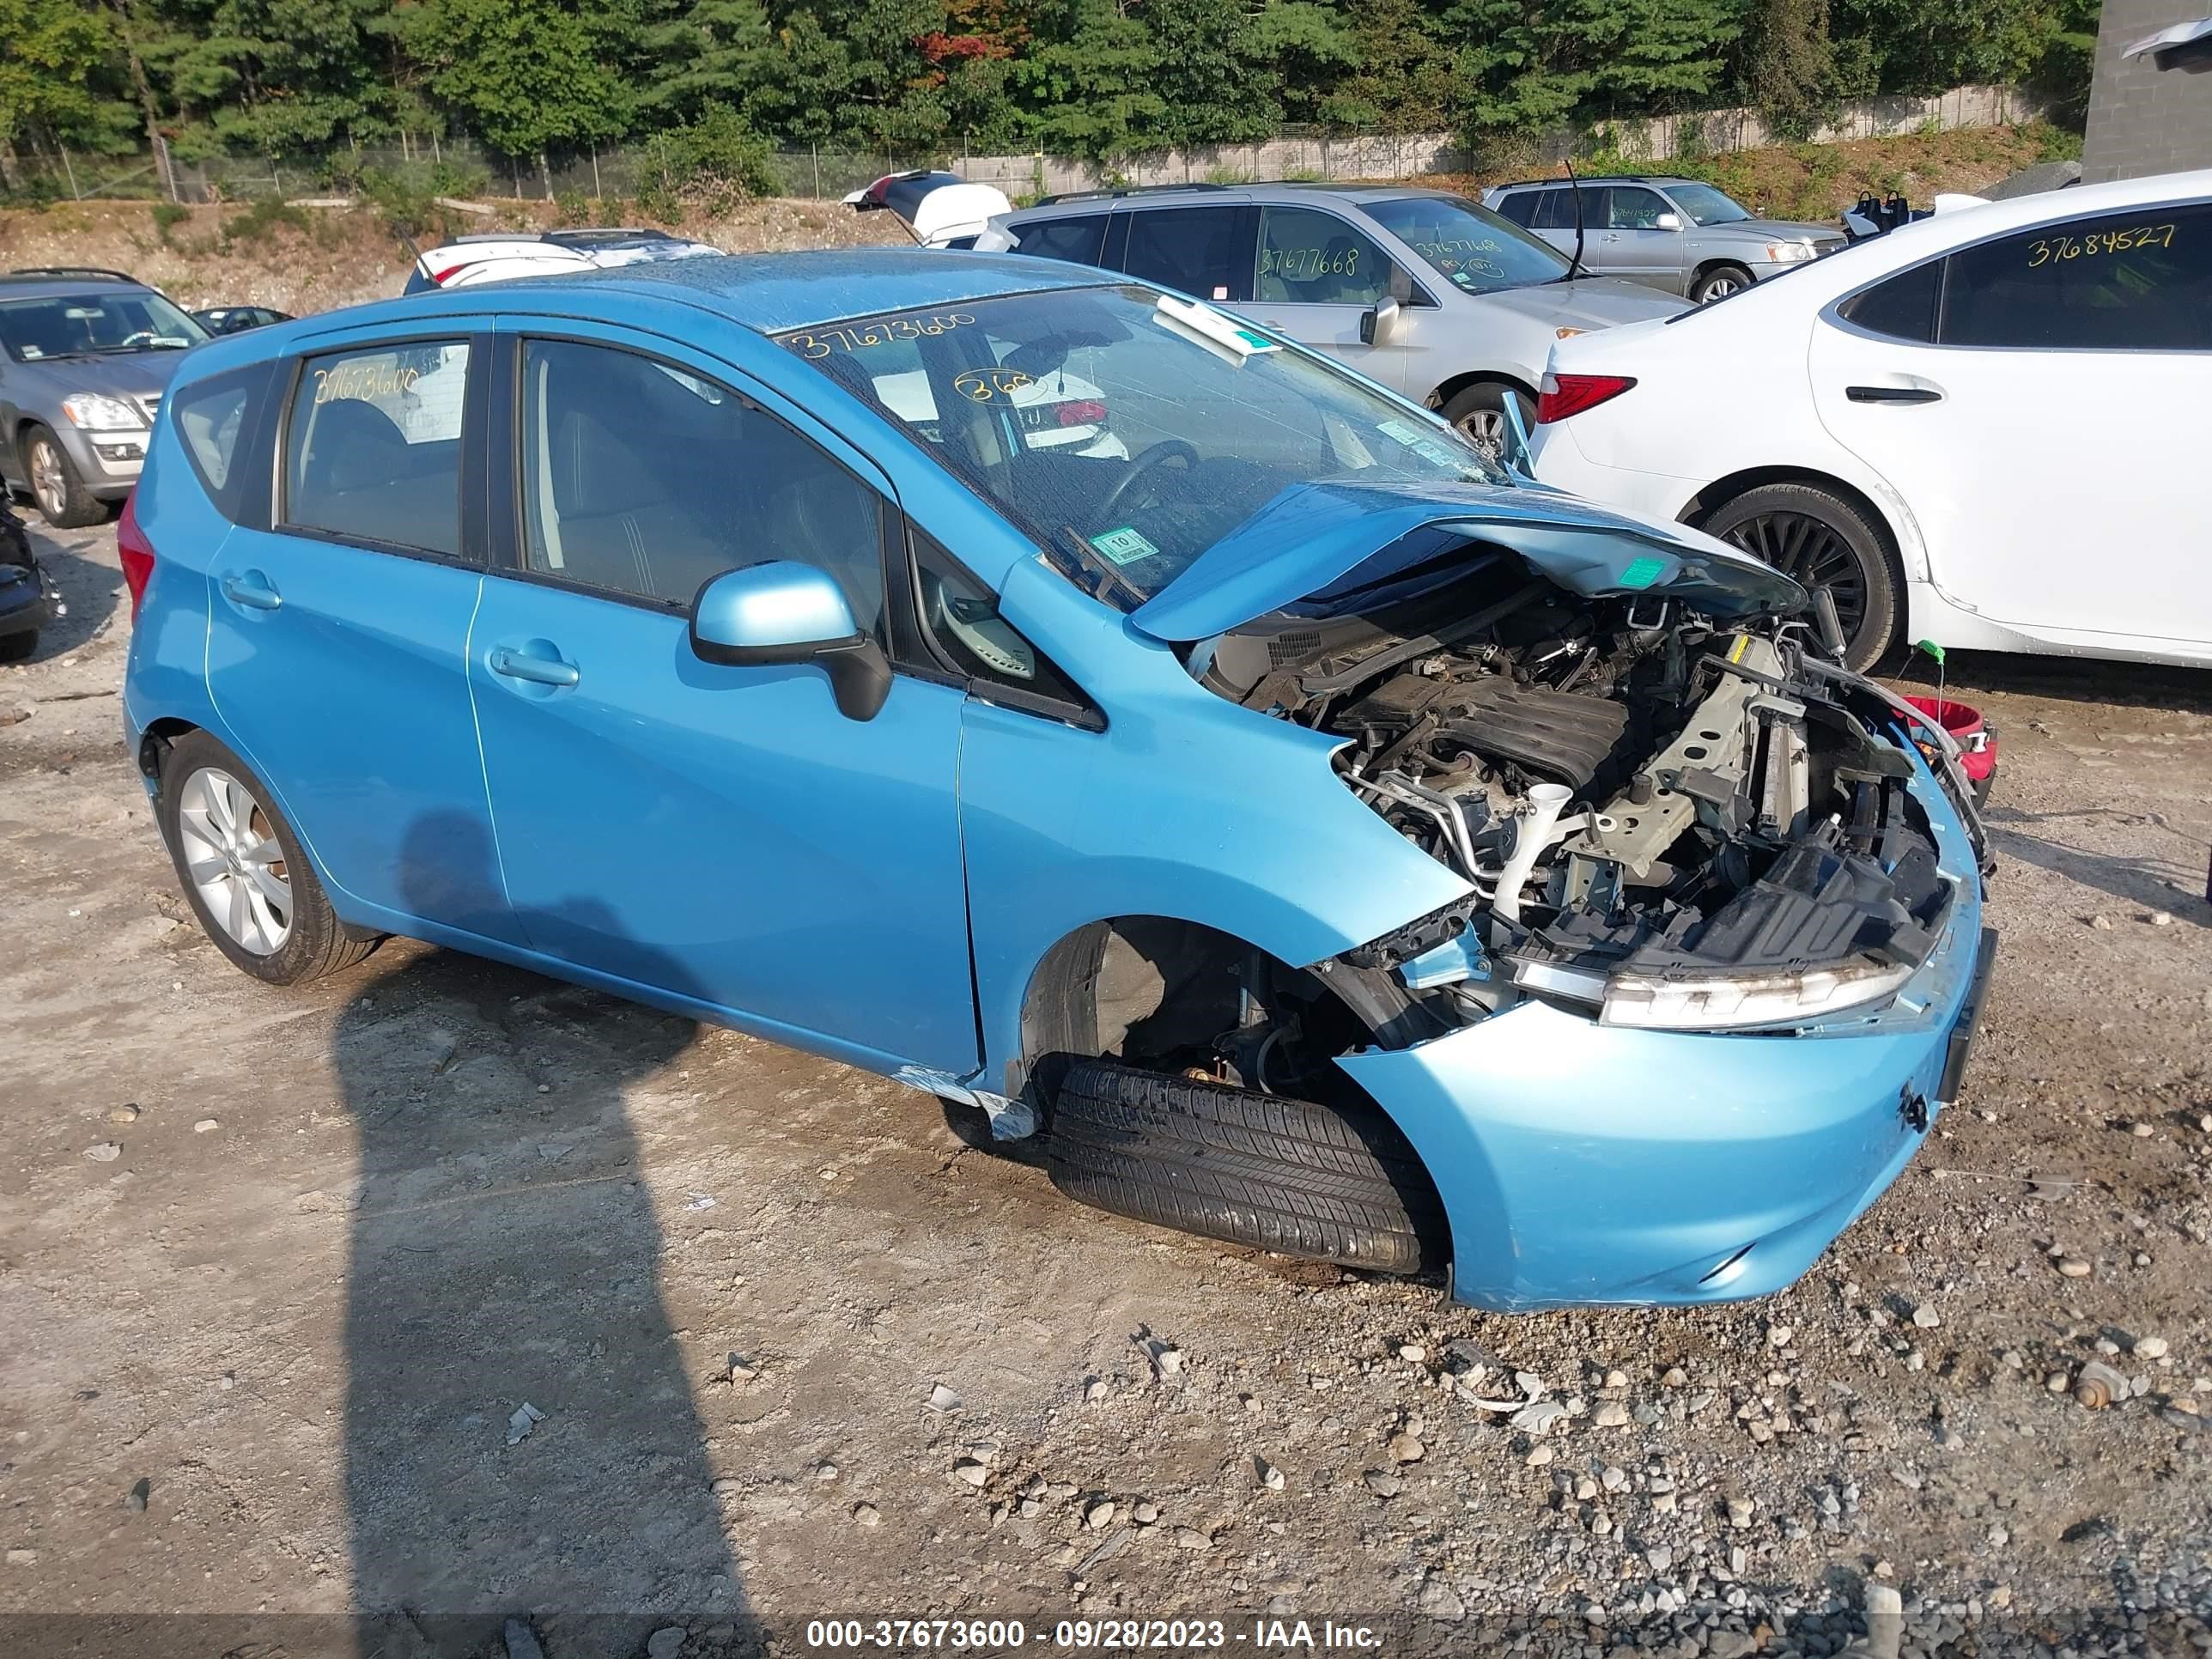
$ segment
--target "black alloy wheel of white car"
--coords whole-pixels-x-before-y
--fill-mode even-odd
[[[1887,545],[1860,509],[1838,495],[1809,484],[1762,485],[1723,504],[1700,526],[1707,533],[1740,547],[1810,589],[1826,588],[1834,604],[1846,645],[1845,664],[1856,672],[1867,672],[1893,647],[1899,629],[1901,582]]]

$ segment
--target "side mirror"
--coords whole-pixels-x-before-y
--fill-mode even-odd
[[[702,586],[691,606],[689,633],[692,651],[701,660],[723,665],[818,665],[827,672],[840,713],[856,720],[872,720],[884,704],[892,682],[889,665],[875,641],[859,630],[842,588],[827,573],[811,565],[788,561],[772,561],[722,573]]]
[[[1655,228],[1660,231],[1669,232],[1679,231],[1681,228],[1681,221],[1679,214],[1672,211],[1662,211],[1655,220]]]
[[[1399,301],[1394,297],[1386,297],[1361,314],[1358,334],[1362,343],[1370,346],[1380,346],[1390,344],[1399,331],[1402,313]]]

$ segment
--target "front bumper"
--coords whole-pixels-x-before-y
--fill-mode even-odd
[[[1675,1304],[1736,1300],[1772,1293],[1796,1280],[1899,1174],[1957,1085],[1995,938],[1983,930],[1979,872],[1966,826],[1923,764],[1915,791],[1935,827],[1942,869],[1956,884],[1951,917],[1935,952],[1881,1013],[1794,1035],[1686,1033],[1617,1029],[1534,1001],[1411,1048],[1363,1051],[1339,1061],[1392,1116],[1415,1146],[1439,1189],[1453,1230],[1455,1297],[1501,1312],[1580,1304]]]

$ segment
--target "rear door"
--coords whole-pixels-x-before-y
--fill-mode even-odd
[[[2199,643],[2212,640],[2212,582],[2204,578],[2203,550],[2212,544],[2212,495],[2204,489],[2206,408],[2212,405],[2212,205],[2196,204],[2090,216],[1988,240],[1893,276],[1842,301],[1815,323],[1808,365],[1816,406],[1827,429],[1899,488],[1925,538],[1937,586],[1948,596],[1997,621],[2064,634],[2112,634]]]
[[[416,921],[507,943],[518,938],[497,874],[466,672],[469,635],[483,580],[482,466],[485,339],[463,325],[416,332],[347,332],[327,337],[285,367],[273,503],[267,524],[237,526],[212,561],[207,666],[210,697],[235,742],[315,854],[342,915],[410,933]]]
[[[1304,205],[1267,204],[1259,209],[1259,250],[1250,313],[1265,325],[1333,356],[1394,391],[1406,389],[1407,353],[1394,345],[1369,345],[1361,339],[1362,319],[1391,292],[1392,260],[1366,230],[1334,213]]]

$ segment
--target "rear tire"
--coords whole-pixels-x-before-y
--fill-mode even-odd
[[[241,970],[273,985],[298,985],[341,971],[370,955],[382,937],[350,935],[332,910],[295,832],[274,806],[266,787],[224,745],[203,730],[178,737],[164,756],[157,817],[185,897],[211,941]],[[249,884],[241,866],[225,859],[216,844],[234,842],[282,856],[258,860],[286,896],[281,908],[263,899],[217,916],[209,894],[222,901],[232,884]],[[229,802],[245,804],[233,813],[236,833],[191,803],[227,786]]]
[[[1098,1060],[1073,1064],[1054,1096],[1048,1149],[1054,1183],[1070,1197],[1116,1214],[1251,1248],[1390,1273],[1408,1274],[1441,1267],[1449,1257],[1449,1231],[1441,1201],[1419,1158],[1393,1122],[1372,1106],[1336,1108]]]
[[[27,660],[34,654],[40,636],[38,630],[0,639],[0,664],[13,664]]]
[[[1845,664],[1856,672],[1867,672],[1895,645],[1901,626],[1901,579],[1884,538],[1861,510],[1838,495],[1809,484],[1788,483],[1761,486],[1725,502],[1699,526],[1719,539],[1733,544],[1811,587],[1827,586],[1834,599],[1846,641]]]
[[[33,497],[42,516],[52,527],[68,529],[87,527],[104,521],[108,506],[88,490],[66,451],[52,430],[41,425],[32,425],[24,434],[24,453],[31,480]]]
[[[1733,264],[1721,264],[1709,270],[1698,277],[1689,296],[1692,303],[1702,306],[1753,284],[1753,279],[1747,269]]]

